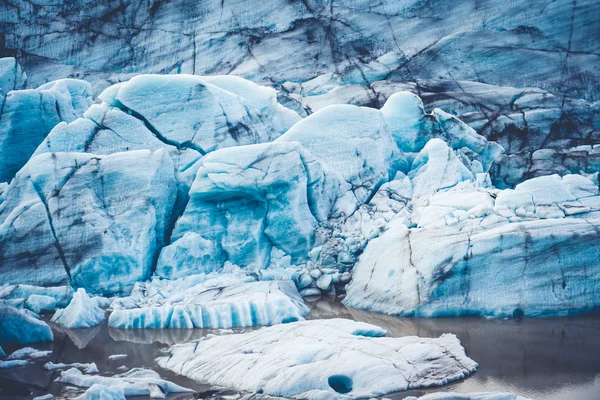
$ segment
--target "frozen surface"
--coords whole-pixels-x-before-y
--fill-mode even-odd
[[[499,190],[477,186],[449,163],[443,176],[437,172],[441,164],[428,162],[410,172],[414,186],[411,223],[398,219],[389,224],[385,233],[370,242],[356,264],[344,303],[350,306],[393,314],[421,316],[487,315],[496,316],[533,316],[562,315],[589,310],[599,306],[600,270],[596,266],[600,237],[597,230],[600,216],[600,199],[596,185],[581,176],[550,176],[535,178],[521,183],[514,189]]]
[[[272,141],[301,118],[295,113],[277,103],[275,91],[255,84],[241,78],[224,76],[207,78],[189,75],[166,76],[154,75],[139,75],[126,82],[109,87],[98,97],[104,102],[92,106],[81,118],[69,124],[64,123],[56,126],[37,150],[36,154],[47,152],[84,152],[103,155],[124,151],[143,149],[157,150],[165,149],[172,158],[185,184],[189,186],[194,177],[197,168],[194,164],[204,155],[219,148]]]
[[[69,305],[63,309],[58,309],[52,318],[52,322],[56,323],[68,329],[74,329],[89,328],[97,325],[103,322],[105,318],[105,311],[98,307],[98,302],[89,297],[84,289],[80,288],[75,293]]]
[[[286,257],[291,263],[301,263],[306,261],[314,240],[314,231],[319,221],[326,220],[339,191],[340,180],[337,174],[327,175],[317,160],[298,143],[277,142],[273,143],[222,149],[208,155],[201,160],[197,175],[189,193],[190,199],[183,215],[177,222],[171,238],[171,244],[163,249],[159,258],[156,273],[161,277],[176,278],[192,273],[219,271],[226,261],[238,266],[250,269],[263,269],[271,263],[277,265],[276,259]]]
[[[112,305],[113,311],[109,318],[109,326],[117,328],[218,328],[247,327],[261,325],[269,325],[302,320],[309,310],[302,300],[292,280],[252,282],[253,278],[228,274],[220,275],[213,274],[211,277],[203,275],[186,277],[175,281],[155,279],[148,283],[137,283],[130,297],[116,300]]]
[[[194,379],[217,385],[255,392],[260,390],[266,394],[285,397],[299,397],[312,399],[370,397],[407,389],[439,385],[463,378],[476,370],[477,364],[465,355],[464,350],[454,335],[444,335],[434,340],[416,337],[391,338],[385,337],[385,330],[373,325],[341,319],[308,321],[279,325],[246,333],[212,337],[197,342],[172,346],[168,354],[157,359],[159,365]]]
[[[26,312],[7,305],[0,305],[0,345],[26,344],[31,343],[53,341],[53,334],[49,326],[44,322],[31,316]]]
[[[124,373],[109,377],[85,374],[75,368],[70,369],[62,372],[56,380],[58,382],[84,387],[90,387],[96,384],[101,385],[115,389],[121,389],[126,397],[133,396],[149,396],[152,398],[166,398],[168,393],[183,393],[192,392],[190,390],[160,378],[159,374],[151,370],[142,368],[134,368]]]
[[[9,182],[20,168],[25,165],[36,149],[53,127],[61,121],[70,122],[82,116],[87,109],[92,103],[91,88],[89,83],[84,81],[71,79],[62,79],[41,86],[37,89],[13,90],[0,97],[0,182]],[[3,63],[0,63],[0,85],[2,85]]]
[[[164,150],[153,152],[142,150],[103,156],[96,156],[84,153],[45,153],[35,157],[21,170],[3,195],[0,204],[0,278],[3,282],[39,285],[56,285],[70,282],[74,287],[82,287],[92,293],[116,293],[129,290],[135,281],[149,277],[156,255],[165,242],[177,193],[177,183],[172,161]]]

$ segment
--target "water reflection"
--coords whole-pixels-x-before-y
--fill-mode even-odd
[[[479,370],[471,378],[433,390],[406,392],[386,396],[395,400],[432,391],[509,391],[538,400],[600,400],[600,313],[565,318],[512,320],[488,320],[480,318],[422,319],[393,317],[347,308],[334,299],[322,299],[311,304],[312,311],[308,319],[346,318],[378,325],[387,329],[390,336],[416,335],[426,337],[437,337],[444,333],[456,333],[470,357],[480,364]],[[61,371],[44,371],[43,364],[49,361],[57,363],[95,362],[102,374],[111,375],[136,367],[153,368],[164,378],[196,390],[196,395],[183,394],[171,395],[168,399],[201,398],[263,398],[267,396],[251,396],[198,383],[157,367],[154,360],[169,345],[196,340],[207,335],[224,333],[212,330],[158,329],[135,330],[113,329],[104,324],[93,328],[81,330],[64,330],[57,326],[52,325],[55,336],[55,342],[34,346],[43,350],[53,350],[51,357],[37,361],[26,367],[0,370],[0,399],[30,399],[39,394],[54,393],[58,399],[75,397],[76,392],[65,392],[65,385],[52,383]],[[112,354],[128,354],[127,358],[120,360],[108,360]]]

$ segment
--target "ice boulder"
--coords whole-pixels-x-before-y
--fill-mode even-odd
[[[226,261],[238,266],[250,269],[264,269],[273,261],[272,252],[279,251],[291,258],[291,262],[296,264],[306,262],[314,241],[314,231],[320,220],[325,222],[340,191],[341,180],[337,174],[326,174],[319,162],[299,144],[294,142],[276,142],[222,149],[209,154],[202,159],[194,182],[189,193],[190,199],[183,214],[176,223],[171,239],[171,244],[162,250],[156,270],[157,275],[169,278],[175,278],[188,274],[220,270]]]
[[[158,365],[193,379],[215,385],[289,398],[327,399],[340,397],[349,398],[368,398],[382,395],[387,393],[440,385],[464,378],[476,370],[477,364],[466,355],[457,338],[453,335],[446,334],[438,338],[421,338],[412,336],[399,338],[382,337],[386,332],[377,326],[343,319],[305,321],[275,326],[240,334],[224,335],[172,346],[166,355],[157,359]]]
[[[219,148],[273,141],[301,118],[296,113],[278,104],[275,91],[236,77],[216,77],[206,78],[190,75],[139,75],[126,82],[120,83],[107,88],[99,97],[104,103],[92,106],[84,117],[69,124],[59,124],[39,147],[36,154],[44,152],[73,151],[106,155],[117,152],[142,149],[156,150],[162,148],[168,151],[185,180],[190,183],[195,173],[194,163],[204,155]]]
[[[170,382],[161,378],[159,374],[151,370],[142,368],[135,368],[123,373],[108,377],[108,376],[91,375],[85,374],[74,367],[66,371],[63,371],[56,381],[67,384],[83,387],[91,387],[95,385],[99,385],[112,388],[110,392],[98,387],[92,391],[92,396],[108,395],[115,396],[115,391],[122,392],[126,397],[135,396],[148,396],[152,398],[167,398],[168,393],[191,393],[193,391]],[[99,398],[104,399],[104,397],[90,397],[93,398]],[[107,397],[111,399],[115,397]]]
[[[101,324],[105,318],[105,311],[98,307],[97,301],[89,297],[84,288],[79,288],[75,293],[69,305],[63,309],[58,309],[52,318],[52,322],[60,325],[68,329],[72,329],[89,328]]]
[[[390,314],[420,316],[484,315],[489,316],[535,316],[564,315],[590,310],[600,305],[600,236],[597,228],[600,223],[600,199],[597,188],[586,178],[553,175],[524,181],[514,189],[500,190],[478,187],[472,181],[463,181],[449,188],[438,188],[426,200],[413,205],[412,225],[400,220],[392,221],[385,233],[369,242],[354,268],[352,281],[347,287],[346,305]]]
[[[26,344],[31,343],[53,341],[53,334],[49,326],[44,322],[35,318],[24,311],[5,305],[0,305],[0,345]]]
[[[85,393],[80,396],[76,397],[75,400],[126,400],[123,388],[119,387],[111,387],[99,384],[93,384]]]
[[[339,210],[350,214],[358,206],[368,200],[380,185],[390,180],[398,170],[407,171],[408,164],[403,152],[399,149],[393,139],[382,114],[379,110],[348,105],[334,105],[322,109],[299,122],[277,140],[277,142],[298,142],[316,158],[325,170],[339,174],[348,185],[348,196],[343,204],[339,204]]]
[[[153,152],[143,150],[100,156],[84,153],[46,153],[32,158],[18,174],[2,197],[3,201],[0,205],[0,278],[3,282],[24,283],[35,285],[55,285],[70,282],[75,287],[82,287],[93,293],[116,293],[129,290],[135,281],[146,279],[151,273],[159,250],[164,244],[171,225],[171,217],[177,194],[177,183],[173,162],[164,150]]]
[[[184,278],[174,281],[155,279],[147,283],[138,283],[130,297],[117,300],[112,305],[113,311],[109,318],[109,326],[116,328],[221,328],[246,327],[277,324],[301,320],[309,311],[299,294],[294,283],[290,280],[270,281],[249,281],[249,277],[227,274],[207,276],[203,274]]]
[[[62,122],[71,122],[82,116],[92,103],[90,84],[82,80],[64,79],[45,84],[36,89],[20,90],[14,90],[7,93],[1,110],[0,121],[0,182],[11,180],[19,169],[26,163],[40,144],[56,124]]]

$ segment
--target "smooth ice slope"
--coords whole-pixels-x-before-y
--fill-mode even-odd
[[[117,328],[217,328],[248,327],[262,325],[270,325],[301,320],[309,311],[291,280],[251,282],[252,278],[241,275],[226,274],[213,276],[199,275],[191,276],[174,281],[155,279],[147,283],[137,283],[130,297],[118,299],[112,305],[113,311],[109,318],[109,326]]]
[[[83,153],[46,153],[32,158],[20,172],[0,199],[0,278],[3,282],[42,285],[55,285],[69,282],[76,287],[82,287],[92,293],[116,293],[130,289],[135,281],[148,278],[159,250],[164,244],[177,194],[177,184],[173,163],[164,150],[153,152],[145,150],[100,156]]]
[[[49,326],[44,322],[35,318],[24,311],[8,306],[0,305],[0,345],[26,344],[31,343],[53,341],[53,334]]]
[[[600,223],[600,198],[597,186],[584,177],[577,175],[539,177],[521,183],[513,190],[499,190],[477,187],[471,181],[458,179],[462,175],[458,169],[448,175],[452,183],[450,189],[443,179],[436,190],[433,177],[427,177],[430,167],[439,168],[429,160],[416,171],[412,180],[414,185],[412,226],[401,220],[392,221],[384,234],[370,242],[354,268],[352,281],[347,288],[346,305],[391,314],[424,316],[465,315],[520,316],[562,315],[589,310],[600,305],[600,269],[596,266],[600,255],[600,237],[597,228]],[[452,171],[452,166],[445,166],[446,171]]]
[[[456,336],[447,334],[435,339],[414,337],[392,338],[383,337],[386,331],[374,325],[341,319],[306,321],[280,325],[245,333],[213,337],[196,342],[172,346],[168,354],[157,359],[159,365],[196,380],[227,387],[254,392],[260,391],[273,396],[323,399],[340,397],[357,398],[366,398],[409,389],[440,385],[463,378],[476,370],[477,364],[466,355]]]
[[[75,293],[69,305],[63,309],[58,309],[52,318],[52,322],[56,323],[68,329],[72,329],[89,328],[97,325],[103,322],[105,318],[105,311],[98,307],[97,301],[89,297],[84,289],[80,288]]]
[[[20,90],[14,90],[7,93],[0,109],[0,182],[9,182],[20,168],[25,165],[38,146],[55,125],[63,121],[67,123],[81,117],[92,103],[90,84],[84,81],[71,79],[63,79],[45,84],[36,89]]]

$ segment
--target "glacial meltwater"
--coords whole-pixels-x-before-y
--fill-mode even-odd
[[[468,392],[510,392],[538,400],[596,400],[600,398],[600,313],[558,318],[543,318],[512,320],[473,318],[400,318],[347,308],[335,300],[322,299],[311,304],[312,310],[307,319],[346,318],[369,323],[385,328],[392,337],[416,335],[423,337],[437,337],[444,333],[456,333],[469,356],[480,364],[477,372],[468,378],[442,387],[385,395],[392,400],[439,391]],[[53,324],[54,342],[31,345],[38,350],[52,350],[51,356],[33,360],[26,366],[0,369],[0,399],[29,399],[50,393],[57,399],[73,398],[86,390],[54,381],[60,374],[60,370],[48,371],[43,367],[47,362],[60,363],[96,363],[101,375],[110,376],[138,367],[153,369],[165,379],[194,390],[194,394],[170,394],[168,399],[217,398],[238,399],[242,397],[261,398],[265,395],[251,395],[226,388],[219,388],[191,380],[158,367],[154,359],[171,344],[193,341],[206,335],[223,334],[221,330],[154,329],[130,330],[108,328],[106,322],[94,328],[74,330],[64,330]],[[4,348],[7,354],[17,348]],[[235,329],[239,332],[249,329]]]

